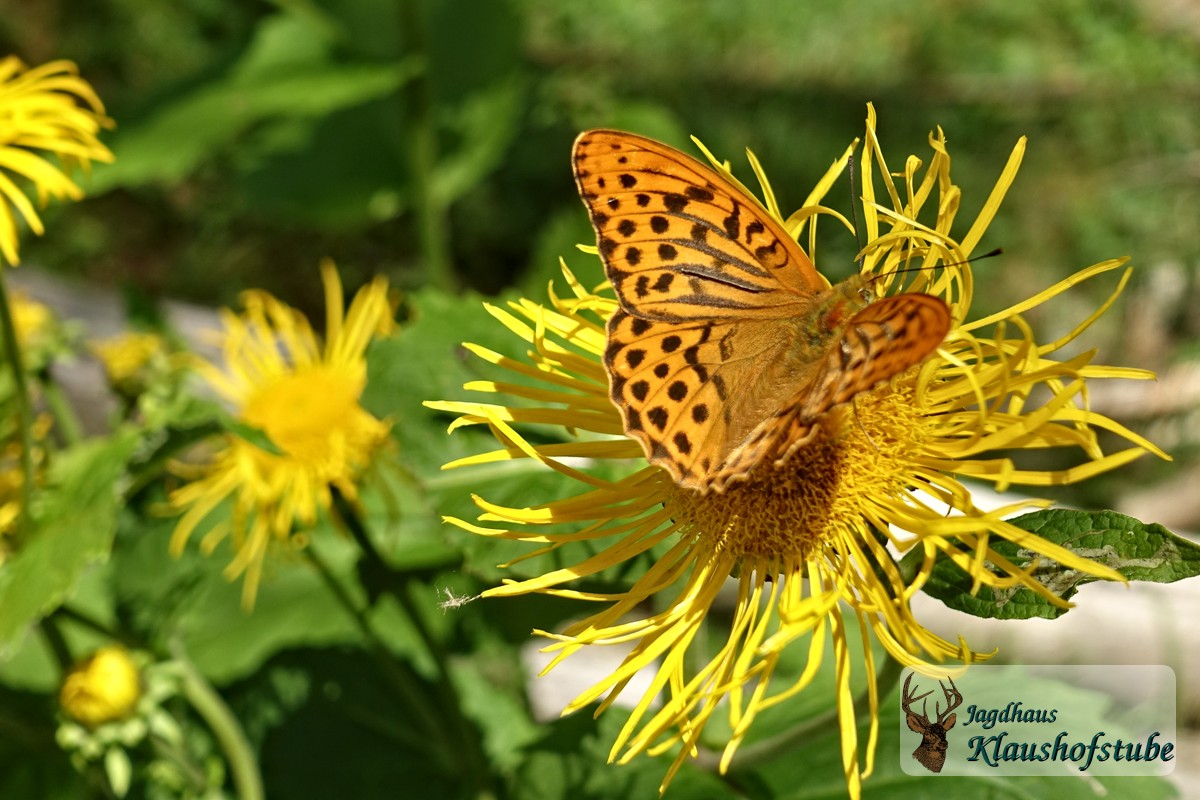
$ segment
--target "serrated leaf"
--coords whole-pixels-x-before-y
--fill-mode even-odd
[[[0,570],[0,646],[6,646],[30,625],[53,610],[73,594],[76,584],[86,569],[108,557],[112,545],[127,463],[138,442],[138,435],[132,430],[121,432],[108,439],[91,441],[59,455],[51,467],[46,487],[38,499],[34,530],[29,540]]]
[[[1114,569],[1130,581],[1172,582],[1200,574],[1200,545],[1172,533],[1161,525],[1144,523],[1113,511],[1081,511],[1053,509],[1028,514],[1009,520],[1013,525],[1035,534],[1076,554]],[[1070,610],[1053,604],[1027,587],[996,589],[984,586],[971,595],[972,578],[949,560],[939,560],[923,590],[950,607],[979,617],[1013,619],[1037,617],[1053,619]],[[1093,576],[1068,567],[1004,540],[992,540],[993,551],[1024,568],[1037,559],[1033,577],[1058,597],[1068,601],[1081,585],[1098,580]]]

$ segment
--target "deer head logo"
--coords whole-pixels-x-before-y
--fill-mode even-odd
[[[931,772],[937,773],[941,771],[945,760],[948,745],[945,733],[956,723],[956,714],[950,713],[961,704],[963,698],[950,678],[950,690],[939,681],[947,703],[946,708],[941,711],[935,701],[936,722],[931,722],[927,716],[926,705],[922,701],[922,712],[918,715],[910,708],[915,701],[922,700],[932,694],[932,690],[920,695],[915,695],[916,688],[909,689],[914,674],[910,673],[905,680],[902,703],[902,709],[905,713],[908,726],[911,730],[922,735],[922,742],[912,754],[915,759]]]

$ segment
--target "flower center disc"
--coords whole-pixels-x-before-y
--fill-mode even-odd
[[[332,433],[350,424],[356,417],[358,396],[361,388],[349,376],[332,374],[327,368],[311,368],[282,376],[256,393],[245,406],[243,417],[246,422],[260,429],[280,448],[296,458],[321,460],[329,446]]]
[[[761,464],[743,480],[733,484],[723,493],[701,493],[680,489],[667,502],[674,518],[684,527],[712,540],[713,547],[732,556],[769,564],[813,557],[822,546],[834,543],[842,536],[865,530],[864,518],[876,518],[875,507],[906,487],[904,466],[919,446],[921,429],[912,399],[912,382],[901,379],[901,387],[883,386],[857,397],[854,406],[848,405],[825,414],[811,440],[794,453],[781,468],[771,463]]]

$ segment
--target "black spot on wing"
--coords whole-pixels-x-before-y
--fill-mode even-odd
[[[688,205],[689,201],[685,196],[675,193],[667,193],[663,195],[663,203],[668,212],[675,213],[679,213]]]
[[[723,223],[725,232],[728,237],[736,241],[738,237],[740,229],[740,206],[735,200],[731,214],[724,219]]]

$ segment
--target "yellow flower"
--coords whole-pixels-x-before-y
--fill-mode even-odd
[[[171,539],[171,551],[178,555],[197,526],[226,499],[232,498],[231,517],[211,527],[200,545],[208,553],[223,539],[231,536],[235,555],[225,574],[231,579],[245,574],[243,604],[252,607],[269,543],[288,541],[296,525],[312,526],[319,510],[330,508],[333,488],[350,498],[356,497],[355,479],[388,437],[389,424],[372,416],[358,403],[366,383],[365,350],[373,338],[395,329],[386,279],[380,278],[358,292],[344,316],[342,288],[332,263],[322,263],[328,328],[323,348],[305,317],[266,293],[253,290],[242,295],[246,311],[239,316],[226,311],[223,349],[226,372],[206,363],[200,366],[205,377],[223,398],[233,405],[238,421],[262,432],[270,442],[266,446],[229,434],[207,464],[199,468],[179,467],[193,480],[170,495],[171,507],[184,512]]]
[[[16,532],[24,498],[25,476],[20,463],[21,443],[15,440],[13,430],[0,428],[0,441],[6,442],[0,446],[0,566],[4,563],[10,553],[10,537]],[[31,458],[36,484],[45,465],[46,453],[43,442],[53,426],[53,417],[48,414],[42,414],[34,419],[32,431],[33,446]]]
[[[91,343],[90,348],[103,365],[109,384],[123,391],[135,389],[139,384],[144,384],[145,378],[141,377],[145,367],[156,362],[165,362],[170,352],[166,341],[160,334],[137,331],[128,331],[118,335]]]
[[[72,668],[65,678],[59,697],[60,706],[68,716],[90,728],[124,718],[134,709],[142,694],[140,674],[128,652],[120,646],[108,646],[101,649]]]
[[[79,200],[84,193],[67,175],[76,167],[87,169],[92,161],[111,162],[114,155],[96,138],[100,128],[112,124],[105,116],[102,103],[90,85],[78,76],[75,65],[67,61],[55,61],[29,70],[17,57],[10,56],[0,60],[0,258],[14,265],[18,263],[18,214],[37,235],[43,232],[42,222],[18,180],[32,183],[40,203],[44,204],[48,198]],[[57,166],[46,159],[49,154],[57,156]]]
[[[1060,340],[1040,343],[1022,315],[1083,280],[1123,266],[1124,258],[1095,265],[998,314],[967,322],[972,298],[971,266],[965,262],[983,235],[1014,178],[1026,145],[1021,139],[983,209],[960,240],[950,234],[960,199],[942,132],[930,137],[933,154],[926,169],[915,156],[896,174],[884,162],[869,109],[862,186],[866,238],[861,269],[897,291],[897,269],[939,266],[936,271],[918,271],[907,289],[941,296],[950,304],[955,325],[943,344],[927,361],[826,415],[815,439],[778,470],[772,464],[720,493],[703,494],[678,487],[664,470],[646,465],[641,444],[625,436],[620,415],[610,402],[604,366],[605,323],[618,306],[608,286],[589,292],[567,272],[572,297],[551,296],[550,309],[526,299],[488,312],[531,346],[530,365],[471,344],[466,347],[483,359],[542,383],[473,381],[466,389],[514,395],[522,403],[436,402],[428,406],[460,414],[450,428],[487,423],[502,448],[451,463],[446,468],[530,457],[580,482],[579,495],[522,507],[505,507],[475,497],[484,524],[447,520],[479,535],[537,545],[531,556],[581,542],[591,545],[590,558],[543,575],[490,588],[483,596],[509,596],[533,592],[598,602],[601,610],[551,637],[552,668],[585,646],[634,643],[620,667],[569,704],[568,713],[598,701],[605,710],[637,671],[650,667],[656,674],[613,745],[611,757],[623,763],[640,753],[676,753],[662,788],[701,742],[701,732],[714,713],[725,715],[731,733],[719,763],[723,772],[758,714],[796,695],[812,681],[831,640],[844,771],[850,795],[857,798],[873,764],[879,708],[870,635],[901,665],[923,669],[950,658],[966,663],[987,657],[933,635],[914,618],[909,599],[924,585],[939,554],[951,559],[983,587],[1024,586],[1063,606],[1033,575],[993,551],[991,542],[1002,539],[1089,575],[1120,581],[1118,573],[1004,521],[1019,508],[1046,506],[1030,499],[990,513],[977,508],[962,478],[1035,486],[1074,482],[1160,449],[1086,406],[1086,380],[1109,377],[1149,378],[1149,372],[1090,364],[1090,352],[1060,361],[1053,356],[1106,309],[1129,277],[1103,306]],[[569,586],[654,549],[663,553],[624,593],[602,594]],[[853,145],[818,184],[801,210],[785,223],[756,164],[770,211],[795,235],[827,211],[818,205],[846,164]],[[726,637],[710,649],[698,645],[709,612],[731,575],[736,583],[736,608]],[[1080,448],[1085,463],[1061,472],[1019,468],[1012,453],[1046,448]],[[852,694],[851,635],[861,635],[869,722],[867,741],[860,744]],[[641,469],[614,481],[587,472],[579,465],[612,459],[637,459]],[[566,442],[536,443],[518,429],[529,424],[563,426]],[[808,662],[800,676],[777,685],[771,681],[786,655],[795,652]],[[903,576],[888,548],[925,554],[915,576]],[[1119,435],[1133,446],[1106,455],[1096,439],[1099,428]],[[931,506],[930,496],[952,507],[949,516]]]
[[[53,313],[48,307],[18,291],[10,292],[10,302],[14,327],[18,341],[24,349],[35,347],[40,340],[48,337],[55,319]]]

